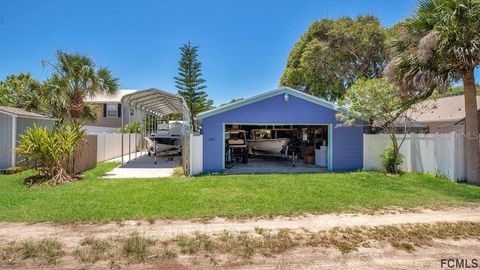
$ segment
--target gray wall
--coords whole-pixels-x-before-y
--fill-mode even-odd
[[[34,122],[37,127],[46,127],[50,129],[54,128],[55,122],[54,120],[45,120],[37,119],[23,118],[17,117],[17,145],[18,147],[19,135],[21,134],[25,134],[25,130],[28,128],[33,128],[33,123],[34,125]]]
[[[12,117],[6,114],[0,113],[0,169],[4,169],[10,167],[11,167],[12,135]]]

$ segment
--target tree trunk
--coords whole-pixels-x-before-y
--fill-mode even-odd
[[[71,119],[76,120],[80,119],[81,117],[84,105],[84,103],[83,102],[79,102],[77,103],[71,103],[69,106],[69,110]]]
[[[472,71],[465,71],[463,75],[464,87],[465,113],[465,124],[466,156],[466,168],[467,170],[466,175],[467,183],[480,184],[480,149],[478,123],[478,118],[476,96],[476,89],[473,69]]]
[[[194,132],[198,131],[196,130],[197,128],[195,122],[193,113],[190,113],[190,123],[192,131]]]
[[[394,125],[391,129],[390,127],[390,136],[394,153],[395,161],[399,154],[399,146],[396,137],[396,128]],[[395,165],[392,169],[391,173],[395,174],[399,173],[400,169],[396,166]]]

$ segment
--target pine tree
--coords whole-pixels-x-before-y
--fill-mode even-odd
[[[197,128],[194,121],[194,117],[199,113],[213,108],[213,101],[208,99],[205,91],[203,91],[206,87],[205,80],[200,77],[202,76],[201,69],[201,62],[197,61],[198,52],[198,46],[192,46],[190,42],[180,47],[181,53],[181,58],[179,61],[178,76],[174,76],[176,88],[178,89],[178,94],[183,97],[190,111],[190,123],[193,130],[196,132]]]

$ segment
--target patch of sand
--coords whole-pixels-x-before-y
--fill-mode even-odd
[[[336,214],[314,215],[310,214],[296,217],[276,217],[272,219],[249,219],[238,221],[234,221],[224,218],[217,218],[204,222],[199,222],[188,220],[167,220],[163,219],[157,220],[152,224],[146,221],[135,221],[131,220],[119,222],[95,223],[71,223],[65,224],[49,223],[37,223],[33,224],[0,222],[0,243],[13,240],[21,240],[31,238],[40,238],[51,237],[61,239],[68,245],[77,245],[82,238],[92,236],[105,239],[127,234],[136,231],[147,236],[158,238],[170,238],[182,234],[188,234],[196,231],[208,234],[218,233],[225,230],[234,232],[247,231],[253,231],[257,228],[276,230],[284,228],[294,230],[306,229],[312,231],[326,230],[336,227],[367,226],[393,225],[397,224],[416,223],[456,222],[461,221],[480,222],[480,207],[466,207],[441,210],[424,210],[417,212],[382,214]]]

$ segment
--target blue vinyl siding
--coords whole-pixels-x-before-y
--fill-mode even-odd
[[[363,127],[334,127],[339,123],[336,119],[336,111],[295,96],[290,95],[288,102],[284,101],[284,93],[280,93],[274,96],[212,115],[204,118],[202,124],[202,133],[204,137],[204,172],[217,172],[223,170],[223,147],[224,125],[229,124],[267,124],[316,125],[326,125],[331,124],[334,128],[332,133],[333,139],[333,147],[332,151],[333,159],[333,170],[357,170],[362,168],[363,162]]]

